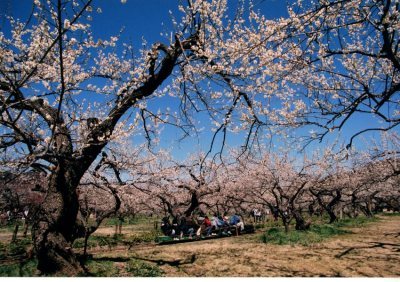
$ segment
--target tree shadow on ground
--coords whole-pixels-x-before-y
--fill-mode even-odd
[[[396,232],[394,233],[384,233],[384,236],[394,236],[396,238],[400,237],[400,232]]]
[[[132,258],[149,262],[157,263],[155,264],[160,265],[168,265],[176,267],[187,264],[193,264],[196,260],[197,259],[196,254],[192,254],[190,257],[183,259],[178,259],[170,261],[169,260],[157,259],[144,258],[140,257],[133,256],[129,257]]]
[[[355,250],[370,249],[378,248],[391,249],[393,248],[395,252],[400,252],[400,244],[391,243],[383,242],[369,242],[369,246],[356,247],[352,247],[348,248],[342,252],[334,256],[335,258],[339,259],[345,256]]]
[[[102,257],[98,258],[92,258],[93,261],[103,261],[120,262],[127,262],[131,259],[128,257],[129,258],[125,257]]]
[[[153,259],[134,256],[124,257],[108,257],[90,258],[91,260],[96,261],[100,261],[123,262],[127,262],[131,260],[132,259],[136,259],[149,262],[155,263],[158,265],[168,265],[176,267],[187,264],[193,264],[196,260],[196,254],[192,254],[191,256],[184,259],[167,260],[161,259]]]

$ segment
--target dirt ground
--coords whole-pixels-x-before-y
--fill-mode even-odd
[[[105,254],[97,253],[96,257],[136,257],[148,262],[157,264],[164,271],[166,276],[179,277],[189,276],[236,277],[240,276],[249,277],[257,276],[262,277],[307,277],[311,276],[326,277],[400,277],[400,217],[385,217],[380,221],[371,223],[361,228],[351,228],[352,234],[341,235],[311,246],[283,246],[268,244],[264,244],[259,241],[259,234],[249,235],[213,240],[185,243],[172,245],[140,247],[131,251],[123,250]]]

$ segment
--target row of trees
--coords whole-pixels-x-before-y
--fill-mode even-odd
[[[209,159],[217,140],[221,140],[220,160],[229,131],[245,131],[244,147],[236,154],[245,156],[249,149],[258,149],[257,142],[288,127],[311,126],[315,130],[304,141],[321,139],[330,132],[341,129],[358,113],[381,121],[381,126],[363,128],[349,139],[349,150],[355,136],[370,130],[389,131],[399,124],[399,2],[389,0],[373,0],[298,1],[288,9],[289,17],[270,21],[245,2],[240,2],[235,13],[230,13],[226,0],[189,0],[179,7],[171,37],[136,51],[129,45],[120,44],[118,37],[95,41],[87,16],[97,10],[95,0],[35,1],[29,21],[10,20],[10,35],[0,32],[0,170],[19,176],[32,168],[48,174],[44,198],[35,213],[32,232],[39,270],[45,274],[57,271],[74,275],[83,269],[70,247],[76,238],[89,236],[96,227],[87,225],[91,195],[100,188],[110,195],[115,207],[106,209],[98,221],[122,208],[124,202],[117,190],[133,186],[152,202],[158,198],[158,205],[174,212],[174,207],[187,200],[191,203],[184,212],[189,213],[200,203],[218,204],[208,199],[219,199],[218,206],[240,206],[247,201],[275,206],[286,223],[294,216],[300,229],[307,227],[301,220],[299,199],[304,199],[304,205],[312,199],[328,209],[349,194],[341,188],[326,193],[324,187],[351,176],[351,169],[327,167],[331,174],[322,173],[322,159],[311,157],[300,165],[288,156],[261,153],[262,158],[254,154],[249,162],[226,165],[229,161]],[[149,142],[159,137],[160,124],[178,126],[186,137],[197,132],[195,113],[208,114],[214,130],[210,151],[196,161],[178,165],[158,157],[137,154],[138,158],[125,157],[127,166],[123,168],[124,153],[113,152],[118,145],[126,147],[125,140],[142,133]],[[366,183],[351,192],[355,205],[365,192]],[[358,173],[366,171],[360,179],[369,175],[369,165],[349,166]],[[396,156],[391,163],[382,156],[382,166],[388,163],[397,171]],[[161,108],[173,100],[177,103],[175,109]],[[253,191],[253,200],[240,195],[248,190]],[[247,175],[253,184],[239,183]],[[216,197],[215,193],[225,193],[230,197]],[[132,204],[142,198],[134,194]],[[156,111],[150,104],[161,105]],[[264,166],[268,169],[255,173]]]
[[[227,214],[234,213],[247,214],[255,207],[269,211],[279,217],[287,231],[290,223],[294,220],[296,230],[306,230],[311,223],[305,220],[305,215],[328,214],[330,224],[338,219],[339,214],[354,217],[361,213],[371,217],[374,212],[384,209],[400,210],[399,173],[399,152],[400,140],[397,134],[384,137],[380,143],[366,151],[344,150],[339,154],[334,146],[308,156],[304,153],[301,160],[287,152],[268,152],[264,149],[244,155],[234,149],[224,159],[204,160],[204,154],[197,155],[182,162],[175,161],[166,152],[150,158],[138,169],[138,165],[130,166],[126,163],[122,165],[126,170],[127,178],[125,195],[135,191],[132,197],[136,200],[126,204],[125,209],[130,210],[129,206],[137,211],[159,214],[189,214],[197,208],[210,213]]]
[[[178,162],[165,152],[160,152],[156,155],[141,149],[134,154],[128,149],[116,148],[112,157],[105,154],[93,170],[86,174],[78,188],[79,202],[80,209],[78,215],[82,221],[86,240],[99,227],[103,220],[111,216],[122,217],[142,213],[175,216],[179,214],[189,215],[196,209],[219,214],[228,214],[232,213],[247,214],[254,207],[264,210],[268,210],[281,220],[287,231],[290,223],[294,220],[296,230],[306,230],[312,222],[305,221],[305,216],[328,214],[330,224],[337,220],[339,213],[353,218],[360,213],[370,216],[375,212],[383,209],[400,210],[400,191],[398,187],[400,170],[399,157],[400,140],[398,134],[391,134],[367,151],[343,151],[339,153],[332,147],[320,152],[314,152],[312,156],[290,156],[290,152],[268,152],[264,149],[244,155],[234,150],[224,159],[206,161],[203,154],[193,156],[184,161]],[[46,174],[28,173],[9,181],[10,175],[3,175],[2,210],[14,211],[21,217],[27,209],[31,219],[37,207],[43,202],[43,195],[47,191],[41,187],[46,185]],[[91,216],[96,221],[88,221]],[[123,173],[124,181],[120,180]]]

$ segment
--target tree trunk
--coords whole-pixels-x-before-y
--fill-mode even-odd
[[[288,218],[287,215],[286,216],[284,212],[280,212],[281,218],[282,218],[282,222],[284,226],[285,230],[285,233],[288,233],[289,231],[289,223],[290,223]]]
[[[315,212],[314,203],[314,202],[310,204],[309,203],[308,210],[309,216],[313,216]]]
[[[337,220],[337,217],[335,213],[335,207],[340,203],[341,197],[341,191],[338,189],[334,190],[335,194],[332,192],[321,191],[317,193],[310,190],[310,191],[317,199],[319,206],[323,208],[328,214],[330,219],[329,220],[329,224],[331,224]],[[322,198],[323,195],[328,195],[332,197],[333,197],[327,205]],[[323,215],[322,211],[321,213],[321,217]]]
[[[289,222],[288,222],[285,220],[283,220],[283,224],[285,229],[285,233],[288,233],[289,231]]]
[[[16,223],[13,233],[11,242],[13,243],[16,242],[17,238],[18,231],[19,227],[19,224],[17,220]]]
[[[122,232],[122,222],[120,219],[119,223],[119,227],[118,234],[120,234],[121,236]]]
[[[373,199],[376,195],[377,193],[378,195],[378,191],[375,192],[371,194],[371,195],[367,197],[366,202],[366,207],[367,215],[368,217],[372,217],[374,216],[373,209],[374,204],[373,203]]]
[[[72,164],[65,161],[60,161],[57,168],[50,177],[48,191],[45,199],[32,226],[32,235],[34,247],[38,261],[38,270],[44,275],[50,275],[55,273],[63,275],[74,276],[84,271],[72,250],[72,244],[77,235],[75,234],[78,209],[79,204],[76,191],[81,175],[75,175]]]
[[[335,213],[334,208],[340,202],[341,198],[341,192],[338,188],[337,190],[335,190],[336,195],[335,196],[330,202],[327,206],[326,209],[330,218],[330,219],[329,223],[331,224],[337,220],[337,217]]]
[[[337,219],[337,217],[333,210],[329,209],[326,209],[330,219],[329,221],[329,225],[330,224],[334,223]]]
[[[87,255],[87,250],[88,240],[91,234],[90,233],[86,233],[84,239],[84,245],[83,256],[86,257]]]
[[[186,211],[184,212],[185,216],[190,216],[194,210],[196,210],[199,206],[198,192],[197,191],[193,191],[191,194],[191,200],[190,205]]]
[[[26,238],[27,236],[28,231],[29,227],[29,225],[27,221],[27,220],[26,218],[24,223],[23,230],[23,237]]]
[[[295,210],[293,210],[292,213],[294,217],[296,222],[295,227],[296,230],[302,230],[300,231],[307,230],[308,230],[310,226],[310,223],[306,223],[303,217],[299,211]]]
[[[122,228],[123,220],[120,218],[118,218],[116,222],[115,229],[115,235],[118,235],[122,234]]]

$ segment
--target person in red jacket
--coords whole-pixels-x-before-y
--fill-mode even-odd
[[[202,233],[206,233],[206,236],[210,236],[210,235],[212,231],[212,225],[210,220],[207,215],[206,217],[205,215],[205,217],[202,223]]]

